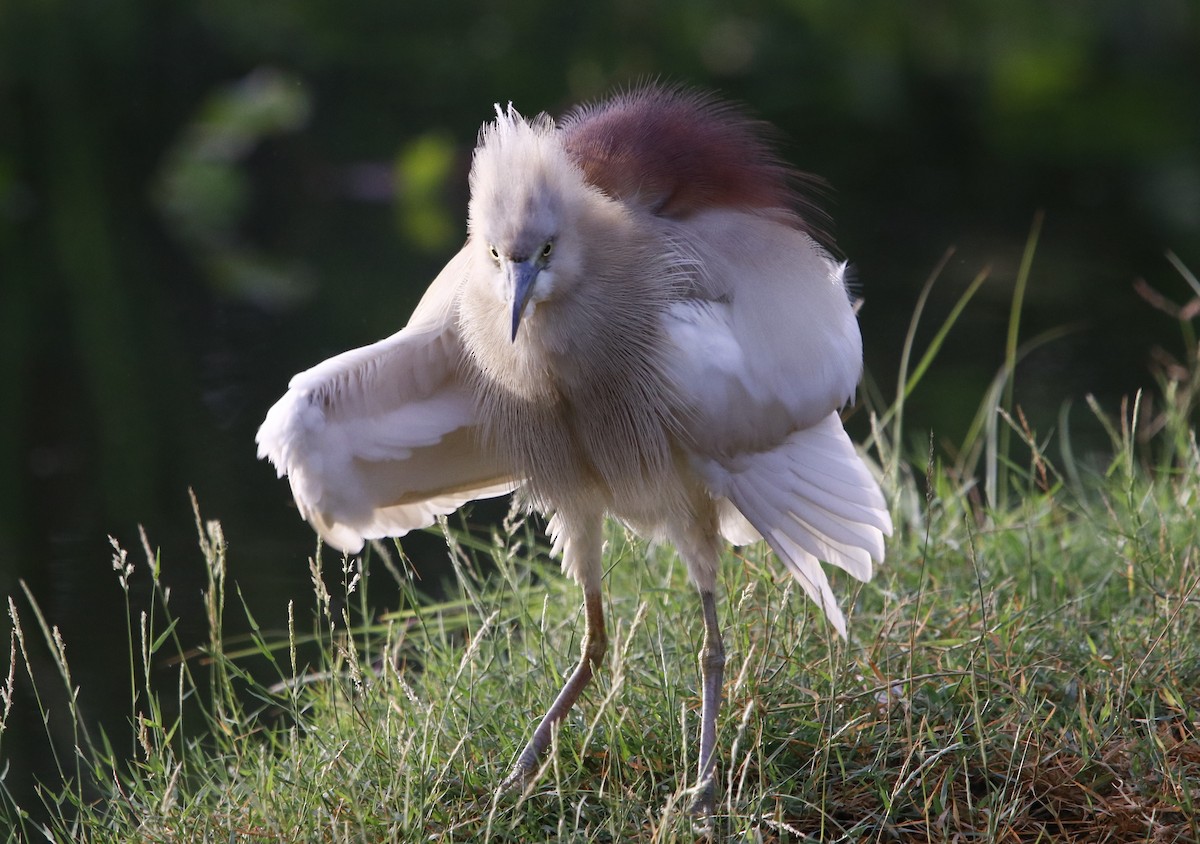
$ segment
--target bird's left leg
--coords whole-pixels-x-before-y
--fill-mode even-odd
[[[710,815],[714,810],[715,787],[714,778],[716,731],[717,716],[721,705],[725,654],[717,617],[713,590],[700,590],[705,631],[699,658],[702,688],[701,724],[697,782],[694,790],[693,815]]]
[[[553,729],[568,713],[606,655],[608,642],[605,627],[601,589],[601,521],[597,520],[573,531],[570,524],[559,525],[565,535],[563,568],[583,584],[584,594],[585,626],[580,661],[536,729],[532,737],[518,758],[511,772],[501,785],[501,791],[523,786],[527,779],[536,772],[539,758],[550,743]]]
[[[720,555],[717,512],[711,500],[704,498],[694,504],[696,518],[690,525],[673,530],[670,535],[686,564],[691,578],[700,595],[704,625],[704,636],[699,658],[702,700],[697,780],[693,790],[692,813],[701,818],[712,814],[715,801],[715,783],[714,779],[717,719],[722,701],[723,676],[726,657],[716,612],[715,591]]]

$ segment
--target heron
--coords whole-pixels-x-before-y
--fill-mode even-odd
[[[402,536],[473,500],[515,493],[519,504],[548,516],[547,531],[565,574],[583,588],[582,656],[520,754],[501,788],[522,787],[535,776],[552,736],[606,657],[607,641],[601,588],[604,522],[614,518],[640,535],[674,544],[698,593],[704,635],[699,656],[701,719],[692,811],[703,817],[714,812],[716,731],[726,659],[714,596],[722,547],[764,540],[842,638],[847,626],[821,562],[867,581],[893,527],[880,485],[845,431],[839,411],[852,400],[862,372],[862,339],[842,264],[821,244],[800,175],[778,157],[767,125],[709,93],[652,83],[574,108],[557,122],[546,114],[527,119],[509,103],[481,128],[470,166],[466,242],[430,284],[405,327],[386,339],[333,357],[295,376],[257,433],[258,452],[288,478],[298,510],[329,545],[353,555],[368,539]]]

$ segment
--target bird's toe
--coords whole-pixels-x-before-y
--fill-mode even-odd
[[[513,768],[508,775],[500,784],[498,790],[498,794],[506,794],[523,791],[533,778],[534,770],[518,762]]]
[[[710,778],[697,784],[692,790],[693,800],[691,808],[691,813],[697,822],[710,817],[713,813],[715,802],[715,786],[713,780]]]

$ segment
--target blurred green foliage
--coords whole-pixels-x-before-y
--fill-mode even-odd
[[[428,252],[447,252],[460,234],[461,225],[444,199],[445,189],[453,176],[455,161],[454,141],[443,133],[432,133],[419,136],[404,146],[396,157],[394,175],[399,229],[415,247]]]
[[[301,270],[279,266],[279,261],[244,243],[238,229],[250,205],[252,188],[246,167],[247,159],[263,141],[279,133],[298,131],[309,118],[310,100],[299,80],[270,68],[257,68],[242,79],[213,93],[167,154],[156,186],[157,208],[180,242],[190,247],[208,281],[224,294],[268,305],[284,305],[302,297],[308,289]]]

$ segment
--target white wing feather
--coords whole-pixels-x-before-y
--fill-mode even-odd
[[[338,355],[292,378],[288,392],[270,409],[256,437],[259,457],[269,458],[281,476],[287,474],[299,511],[331,545],[351,553],[361,549],[364,539],[396,536],[433,523],[437,515],[452,512],[468,500],[503,495],[518,483],[494,456],[480,450],[474,430],[477,422],[473,400],[458,371],[461,348],[454,327],[455,300],[469,260],[465,249],[450,262],[429,288],[405,329],[379,342]]]
[[[836,410],[851,397],[861,372],[861,336],[844,287],[843,270],[801,233],[750,215],[716,214],[697,225],[701,236],[691,244],[706,269],[708,299],[695,299],[674,305],[663,322],[668,343],[667,369],[681,404],[679,415],[691,442],[693,464],[718,502],[722,534],[737,545],[763,537],[843,637],[846,624],[819,561],[828,562],[865,581],[872,576],[872,561],[883,559],[883,537],[893,530],[886,503],[877,483],[843,429]]]

